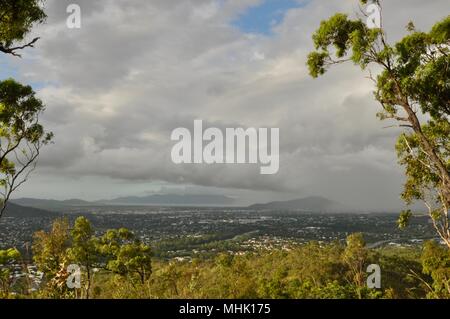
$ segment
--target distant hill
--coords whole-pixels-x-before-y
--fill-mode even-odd
[[[157,194],[141,197],[136,196],[122,197],[109,200],[90,201],[86,201],[78,199],[62,200],[23,198],[15,199],[10,202],[18,205],[54,211],[66,210],[74,207],[91,206],[116,205],[143,205],[180,206],[184,205],[189,206],[226,206],[234,204],[234,199],[221,195],[187,195],[165,194]]]
[[[248,207],[252,209],[263,210],[267,209],[274,210],[294,210],[312,212],[350,212],[354,211],[354,210],[340,203],[323,197],[315,196],[312,196],[304,198],[286,201],[277,201],[271,202],[264,204],[255,204]]]
[[[26,198],[20,198],[18,199],[14,199],[9,202],[22,206],[37,208],[46,210],[57,211],[71,207],[78,206],[84,206],[93,205],[90,202],[77,199],[62,200],[62,201],[57,200]]]
[[[198,205],[202,206],[211,205],[211,206],[230,205],[234,203],[234,199],[226,196],[220,195],[189,195],[167,194],[156,194],[143,197],[132,196],[126,197],[122,197],[110,200],[105,200],[97,201],[96,204],[117,205],[174,205],[178,206],[185,205],[191,205],[195,206]]]
[[[14,204],[14,203],[9,202],[7,205],[6,209],[3,216],[8,217],[56,217],[60,216],[60,214],[46,210],[30,207],[26,207]]]

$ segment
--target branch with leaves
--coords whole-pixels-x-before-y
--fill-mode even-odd
[[[407,178],[402,196],[408,204],[415,200],[424,200],[424,193],[431,189],[433,196],[433,204],[439,205],[439,224],[446,228],[439,232],[446,238],[449,232],[448,211],[450,204],[450,33],[450,16],[435,24],[428,33],[417,31],[411,21],[406,28],[409,34],[395,44],[389,44],[383,25],[378,28],[369,28],[362,17],[351,19],[345,14],[339,13],[322,22],[313,36],[315,50],[309,54],[307,62],[311,76],[316,77],[322,75],[334,64],[351,61],[365,70],[373,64],[379,72],[375,78],[369,70],[369,77],[375,84],[374,96],[383,108],[377,115],[381,120],[394,120],[397,126],[408,130],[399,139],[396,146],[400,164],[405,167],[405,174]],[[411,214],[403,214],[402,225],[406,223]],[[360,1],[361,5],[366,5],[368,1]],[[374,1],[377,5],[381,7],[380,1]],[[450,249],[450,242],[446,242]]]
[[[14,80],[11,79],[0,82],[0,197],[0,218],[6,209],[6,205],[12,193],[18,189],[28,178],[31,172],[35,169],[37,159],[40,153],[41,148],[51,142],[53,135],[51,132],[45,132],[43,127],[39,122],[39,116],[44,110],[44,106],[30,86],[24,86]]]
[[[35,37],[30,41],[25,41],[25,44],[22,44],[34,25],[43,23],[47,17],[43,9],[43,0],[22,0],[18,1],[14,0],[0,0],[0,52],[18,57],[22,56],[17,52],[27,48],[33,48],[35,43],[39,40],[39,37]]]

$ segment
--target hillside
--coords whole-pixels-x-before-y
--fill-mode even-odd
[[[61,214],[54,212],[37,208],[21,206],[13,203],[8,203],[4,215],[6,217],[35,217],[39,216],[52,217],[57,217]]]
[[[83,206],[90,205],[90,202],[77,199],[61,200],[44,199],[24,198],[20,198],[18,199],[14,199],[10,201],[10,202],[20,206],[37,208],[40,209],[54,211],[60,211],[67,208],[77,206]]]

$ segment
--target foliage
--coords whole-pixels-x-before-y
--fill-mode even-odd
[[[358,294],[361,299],[361,296],[359,290],[365,286],[365,266],[367,266],[368,256],[368,251],[365,246],[366,246],[362,233],[358,233],[347,236],[347,244],[343,254],[343,259],[349,269],[350,281],[358,288]]]
[[[4,298],[9,296],[10,288],[12,282],[11,277],[11,271],[7,265],[13,262],[20,260],[21,256],[20,252],[17,249],[11,248],[6,250],[0,250],[0,298]]]
[[[17,249],[11,248],[10,249],[4,250],[0,250],[0,264],[5,264],[11,261],[18,260],[20,259],[20,253]]]
[[[71,298],[75,297],[90,298],[92,293],[97,296],[99,287],[94,284],[94,274],[101,270],[100,277],[106,273],[117,274],[131,282],[135,282],[135,279],[142,284],[148,280],[152,271],[151,260],[151,248],[144,244],[130,231],[124,228],[107,230],[105,234],[99,237],[95,233],[94,229],[88,219],[78,216],[71,230],[69,220],[65,218],[55,220],[49,232],[41,231],[35,233],[33,245],[33,259],[39,269],[45,273],[47,286],[41,293],[42,297],[59,298]],[[77,264],[82,269],[82,289],[76,291],[68,289],[66,282],[69,275],[66,268],[71,264]]]
[[[433,284],[428,285],[429,289],[428,297],[433,298],[445,298],[450,299],[450,251],[433,241],[430,241],[424,244],[423,254],[421,258],[422,260],[423,270],[424,274],[430,275],[433,280]]]
[[[176,259],[157,259],[151,255],[152,249],[137,238],[133,232],[125,228],[108,230],[99,236],[89,221],[83,217],[78,217],[72,228],[67,219],[57,219],[48,232],[40,231],[35,234],[33,245],[34,260],[39,269],[44,271],[46,280],[38,294],[43,298],[221,298],[273,298],[277,299],[298,298],[320,298],[327,299],[358,298],[366,299],[381,298],[447,298],[449,259],[447,249],[436,243],[426,243],[422,253],[418,248],[390,247],[369,250],[361,233],[349,235],[345,243],[336,241],[327,243],[312,242],[296,245],[288,249],[256,250],[245,252],[219,253],[214,255],[180,261]],[[67,289],[67,266],[72,263],[80,265],[82,269],[82,289]],[[369,289],[367,285],[367,266],[374,263],[379,265],[382,271],[382,289]]]
[[[152,271],[151,264],[151,260],[152,252],[150,247],[143,244],[140,240],[136,238],[134,234],[125,228],[122,228],[118,230],[108,230],[104,236],[100,238],[99,249],[107,258],[108,261],[106,267],[108,269],[115,273],[125,276],[131,276],[131,281],[136,274],[142,284],[148,279]]]
[[[389,248],[388,250],[370,250],[364,246],[360,233],[349,237],[350,246],[339,243],[322,243],[312,242],[288,251],[279,250],[252,252],[237,255],[220,253],[213,258],[185,261],[153,261],[153,272],[151,278],[144,283],[132,284],[124,277],[103,277],[100,298],[220,298],[224,299],[235,298],[273,298],[277,299],[296,298],[311,298],[332,299],[355,298],[425,298],[426,291],[420,280],[409,276],[410,269],[416,270],[420,273],[420,253],[414,250]],[[360,256],[364,256],[363,269],[370,263],[377,262],[382,269],[383,289],[368,289],[365,285],[357,286],[348,274],[352,273],[348,261],[360,263]],[[361,280],[365,282],[366,273]]]
[[[35,233],[33,243],[33,259],[37,266],[49,276],[53,278],[60,269],[61,264],[63,264],[66,256],[66,251],[70,244],[69,221],[65,218],[57,219],[53,222],[51,230],[49,232],[41,231]]]
[[[43,292],[47,297],[58,298],[63,298],[71,295],[65,283],[67,276],[65,270],[68,264],[67,250],[71,243],[70,232],[69,230],[70,226],[67,218],[61,218],[54,221],[51,229],[49,232],[41,231],[35,233],[32,247],[33,251],[33,260],[39,269],[46,274],[47,284],[47,289]]]
[[[29,175],[34,168],[42,146],[47,145],[51,140],[54,134],[45,132],[43,127],[39,122],[39,115],[43,112],[44,107],[41,101],[35,97],[35,93],[30,86],[24,86],[11,79],[0,82],[0,190],[0,217],[6,207],[6,203],[13,192],[26,181]]]
[[[98,240],[94,235],[94,231],[89,221],[84,217],[80,217],[76,219],[73,229],[71,231],[72,244],[70,248],[68,248],[67,253],[70,261],[82,267],[84,271],[83,273],[86,277],[85,279],[84,296],[88,299],[92,282],[92,278],[95,265],[98,260],[97,247],[96,247]]]

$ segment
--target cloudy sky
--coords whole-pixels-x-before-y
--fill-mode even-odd
[[[35,49],[23,51],[23,59],[0,56],[0,78],[14,77],[33,86],[47,106],[43,121],[46,127],[55,133],[55,143],[43,151],[36,173],[16,196],[63,199],[68,198],[96,199],[127,195],[144,195],[154,193],[212,193],[233,196],[240,203],[296,198],[311,195],[322,195],[356,207],[381,210],[401,207],[402,170],[397,165],[393,146],[399,130],[383,128],[388,125],[374,118],[379,106],[373,101],[371,83],[359,69],[350,65],[339,66],[320,79],[310,79],[305,64],[306,56],[312,48],[311,35],[322,20],[337,12],[356,13],[358,9],[357,0],[95,0],[46,0],[47,23],[33,31],[41,37]],[[177,127],[192,128],[194,119],[203,119],[207,127],[280,127],[280,169],[277,175],[259,175],[259,165],[176,165],[172,163],[170,133]],[[384,22],[392,42],[401,37],[409,20],[413,20],[419,29],[428,30],[434,22],[448,15],[448,0],[384,0]],[[79,4],[82,11],[81,29],[68,29],[66,8],[71,3]]]

